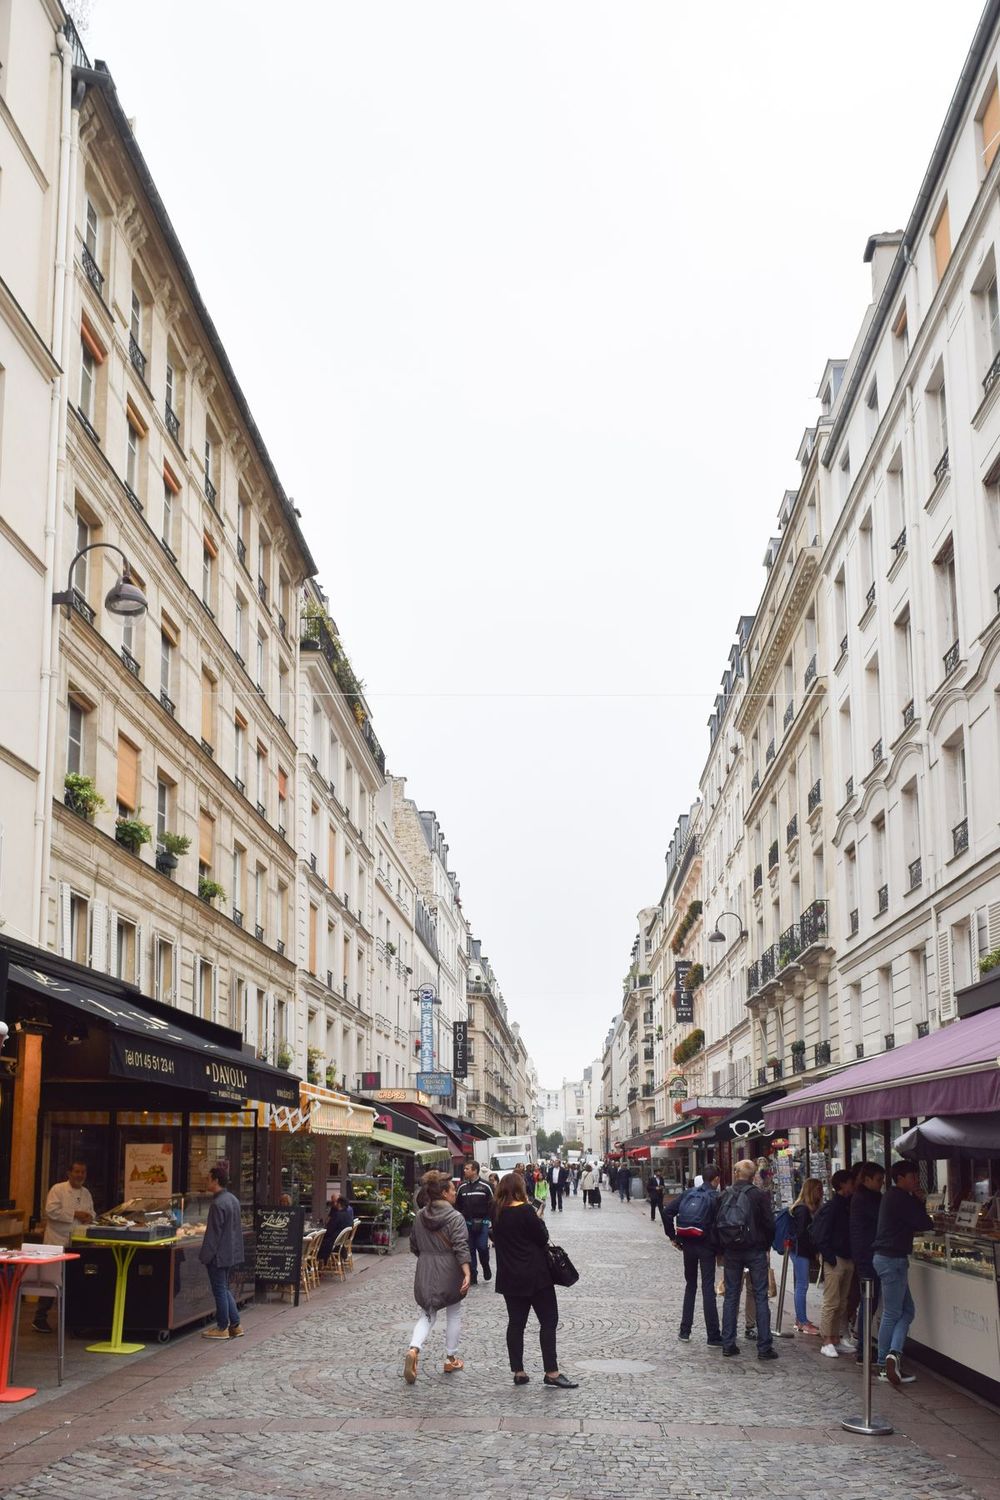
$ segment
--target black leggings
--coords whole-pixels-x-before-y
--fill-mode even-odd
[[[534,1310],[539,1323],[539,1336],[544,1372],[549,1373],[559,1370],[556,1349],[556,1329],[558,1322],[558,1307],[554,1286],[537,1290],[532,1297],[504,1294],[508,1313],[507,1342],[511,1370],[516,1373],[523,1369],[524,1334],[530,1309]]]

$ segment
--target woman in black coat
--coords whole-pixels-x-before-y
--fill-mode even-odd
[[[560,1372],[556,1353],[557,1299],[546,1250],[549,1239],[547,1228],[528,1202],[522,1176],[509,1172],[502,1179],[495,1197],[492,1237],[496,1253],[496,1292],[504,1296],[508,1312],[507,1347],[515,1386],[527,1384],[529,1379],[523,1368],[524,1333],[529,1312],[533,1309],[539,1322],[539,1336],[545,1373],[543,1383],[551,1388],[576,1389],[577,1385]]]

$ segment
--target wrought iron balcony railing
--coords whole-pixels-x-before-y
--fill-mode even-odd
[[[915,722],[915,706],[912,699],[902,708],[902,717],[904,730],[910,727]]]
[[[217,495],[217,488],[207,472],[203,477],[205,495],[213,509],[216,509]]]
[[[990,365],[982,381],[984,393],[988,395],[1000,375],[1000,354],[997,354]]]
[[[949,449],[946,447],[934,470],[934,475],[935,485],[939,484],[947,473],[950,467],[949,456]]]
[[[813,901],[802,914],[799,921],[801,952],[818,943],[825,942],[828,936],[828,902],[821,898]]]
[[[966,816],[952,829],[953,847],[953,852],[956,856],[967,851],[969,846],[968,820]]]
[[[751,792],[754,793],[759,789],[760,783],[760,775],[759,770],[754,769],[751,779]]]
[[[795,813],[788,823],[786,829],[786,844],[791,844],[798,836],[798,817]]]
[[[908,890],[912,891],[918,888],[922,883],[922,859],[919,857],[908,864]]]
[[[881,737],[874,743],[872,750],[872,760],[873,768],[878,767],[884,759],[883,748],[883,741]]]
[[[775,742],[773,738],[769,742],[766,749],[765,760],[768,765],[775,758]]]
[[[817,1067],[830,1065],[831,1057],[831,1045],[828,1040],[815,1044],[815,1066]]]
[[[127,648],[123,646],[121,650],[122,661],[130,673],[137,679],[141,677],[141,669],[140,664]]]
[[[878,888],[877,897],[877,911],[879,915],[883,914],[888,911],[889,900],[887,883]]]
[[[81,260],[86,276],[99,295],[103,298],[103,290],[104,276],[86,245],[82,245],[81,250]]]
[[[130,360],[133,366],[142,379],[145,380],[146,362],[146,358],[134,336],[130,332],[129,339],[129,348]]]
[[[960,658],[959,651],[959,642],[956,640],[949,648],[943,657],[945,675],[950,676],[958,667]]]
[[[870,608],[875,605],[876,597],[876,586],[873,581],[866,593],[866,608]]]
[[[907,538],[906,528],[904,526],[892,545],[892,550],[895,556],[895,560],[898,560],[905,550]]]
[[[804,688],[807,692],[810,686],[817,676],[817,657],[815,652],[810,659],[806,667],[804,677]]]
[[[858,908],[854,908],[849,913],[849,934],[852,936],[857,935],[859,928],[859,913]]]
[[[818,778],[808,792],[807,803],[807,808],[810,815],[820,804],[822,799],[821,784],[821,779]]]
[[[784,711],[783,718],[783,728],[787,729],[794,717],[794,703],[790,700]]]
[[[759,863],[754,867],[753,878],[753,888],[755,892],[762,887],[763,877],[762,865]]]
[[[768,854],[768,867],[769,871],[776,867],[779,861],[779,850],[778,841],[774,840],[770,846]]]
[[[170,435],[176,443],[180,444],[180,421],[179,417],[172,407],[169,402],[165,402],[164,411],[165,424]]]

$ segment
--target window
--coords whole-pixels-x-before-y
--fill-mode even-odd
[[[234,724],[235,755],[234,766],[234,775],[240,789],[244,790],[246,779],[247,730],[246,722],[241,716],[237,714]]]
[[[173,671],[173,660],[174,642],[171,635],[166,628],[161,628],[160,645],[160,686],[161,700],[164,696],[172,702],[171,690]]]
[[[902,449],[899,445],[889,459],[886,471],[890,540],[896,556],[901,555],[905,544],[905,497]]]
[[[123,736],[119,734],[118,742],[116,802],[119,817],[126,817],[135,813],[139,805],[139,749]]]
[[[67,956],[75,962],[86,965],[88,958],[89,903],[85,897],[72,893],[70,897],[69,930],[69,950]]]
[[[278,820],[279,830],[283,835],[287,827],[287,801],[288,781],[286,771],[279,767],[277,774]]]
[[[131,295],[130,314],[130,336],[141,349],[142,321],[142,307],[140,298],[137,291],[133,288]]]
[[[204,477],[207,482],[211,484],[213,477],[213,442],[210,434],[206,433],[204,445]]]
[[[215,745],[215,704],[216,682],[209,672],[203,669],[201,676],[202,715],[201,736],[204,745],[213,750]]]
[[[142,457],[147,427],[130,398],[126,404],[126,431],[127,435],[126,458],[126,483],[129,489],[136,498],[141,498],[144,489]]]
[[[175,516],[180,488],[179,482],[168,465],[164,462],[163,473],[163,506],[161,532],[161,539],[172,556],[174,551]]]
[[[84,243],[92,259],[97,263],[99,258],[99,215],[94,202],[88,194],[85,201],[85,216]]]
[[[199,958],[195,965],[195,1013],[206,1019],[214,1019],[216,970],[207,959]]]
[[[77,703],[70,700],[68,707],[67,773],[83,774],[84,755],[84,709]]]
[[[870,386],[865,400],[866,412],[866,433],[869,440],[873,438],[878,427],[879,419],[879,404],[877,380],[873,380]]]
[[[278,940],[284,949],[287,943],[288,915],[288,886],[279,882],[277,892],[277,930]]]
[[[175,978],[174,973],[175,953],[173,943],[167,938],[157,935],[154,939],[154,997],[163,1003],[173,1003],[175,999]]]
[[[256,685],[263,690],[266,683],[266,633],[262,630],[258,632],[256,647]]]
[[[284,724],[288,724],[290,713],[290,696],[289,673],[284,662],[279,662],[279,715]],[[334,763],[331,758],[330,767],[331,779],[334,779]]]
[[[93,426],[95,415],[95,391],[97,362],[90,347],[84,341],[82,345],[81,366],[81,376],[79,409],[88,422]]]
[[[120,979],[135,983],[137,970],[137,946],[138,936],[136,924],[119,916],[115,925],[115,937],[114,974]]]
[[[903,832],[904,887],[907,892],[918,888],[922,882],[922,870],[920,866],[920,841],[918,785],[915,776],[902,788],[901,805]]]
[[[993,75],[978,120],[980,131],[980,146],[984,177],[989,172],[1000,143],[1000,101],[996,76]]]
[[[318,912],[317,907],[310,903],[309,908],[308,931],[308,968],[310,973],[314,975],[317,973],[317,934]]]
[[[959,731],[944,747],[943,760],[945,779],[945,796],[946,816],[951,836],[945,854],[945,860],[964,850],[955,848],[953,842],[955,832],[965,826],[965,835],[967,843],[967,817],[968,813],[966,769],[966,759],[963,734]]]
[[[158,846],[162,847],[164,836],[170,830],[172,794],[173,786],[161,776],[157,777],[156,825],[156,835]]]
[[[245,657],[245,616],[246,604],[241,595],[237,592],[235,608],[235,649],[242,662]]]
[[[902,717],[902,725],[898,720],[892,727],[892,736],[908,727],[912,721],[913,699],[913,680],[912,639],[910,609],[908,603],[896,619],[894,626],[894,637],[897,696]]]
[[[218,547],[210,533],[204,532],[203,538],[202,580],[201,591],[202,602],[214,617],[217,592],[217,567]]]
[[[259,811],[263,809],[266,816],[267,794],[267,749],[259,740],[256,747],[255,778],[255,798]]]
[[[266,869],[259,865],[255,868],[253,880],[254,920],[258,937],[263,934],[265,921],[266,881]]]
[[[953,540],[949,537],[934,562],[939,640],[946,676],[957,664],[959,631],[956,576]]]
[[[199,876],[209,876],[214,864],[215,832],[215,820],[209,812],[202,809],[199,813]]]
[[[948,202],[946,198],[940,210],[931,233],[934,266],[936,283],[940,283],[947,268],[951,255],[950,224]]]
[[[261,529],[258,534],[257,568],[258,572],[258,591],[263,602],[267,602],[270,579],[270,544],[266,533]]]
[[[232,860],[232,892],[231,896],[234,913],[239,912],[239,916],[237,920],[241,919],[245,904],[245,851],[240,845],[234,845]]]

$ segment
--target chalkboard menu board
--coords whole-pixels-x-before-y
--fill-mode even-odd
[[[255,1281],[272,1285],[290,1285],[294,1287],[294,1303],[298,1306],[303,1245],[305,1210],[301,1208],[259,1207],[254,1210],[255,1246]]]

